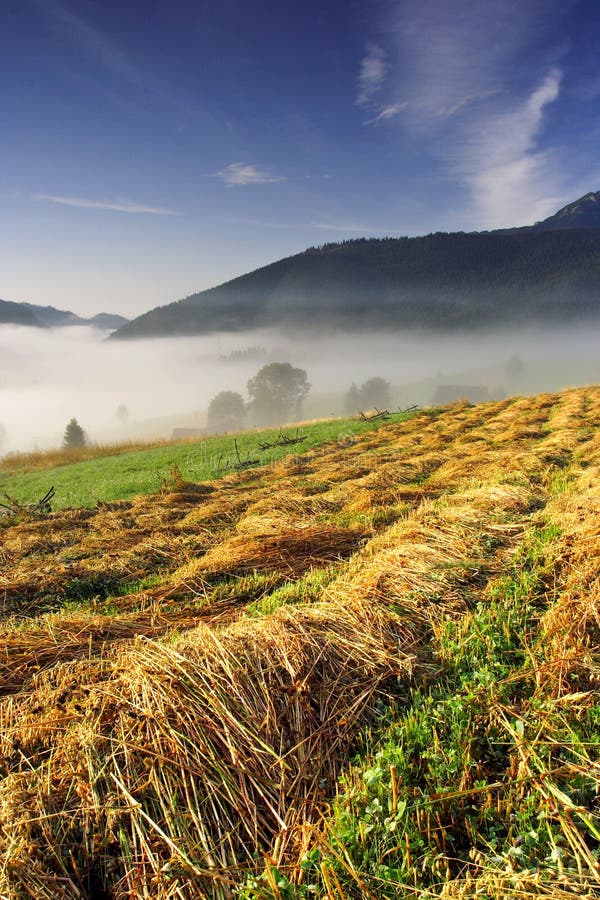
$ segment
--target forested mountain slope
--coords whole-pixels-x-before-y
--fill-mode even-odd
[[[534,230],[509,233],[438,233],[416,238],[361,239],[312,248],[205,291],[148,312],[118,330],[112,338],[136,338],[277,326],[284,329],[313,328],[379,329],[384,328],[468,328],[528,322],[560,322],[597,315],[600,310],[600,228],[562,230]]]

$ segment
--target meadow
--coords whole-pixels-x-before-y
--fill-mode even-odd
[[[242,462],[254,458],[264,465],[274,462],[291,453],[305,452],[329,441],[338,441],[343,445],[357,436],[379,426],[377,421],[368,422],[355,418],[337,418],[274,428],[179,442],[157,441],[152,443],[101,445],[66,451],[59,450],[9,455],[0,461],[0,491],[22,502],[31,502],[43,496],[50,486],[55,486],[54,508],[93,506],[99,501],[127,499],[140,494],[156,492],[174,467],[178,468],[184,477],[199,482],[222,475],[238,463],[235,444]],[[292,439],[297,435],[303,439],[299,444],[273,446],[263,451],[260,445],[273,444],[282,433]],[[396,413],[390,416],[390,421],[402,421],[410,417],[410,413]]]
[[[218,475],[213,466],[232,441],[159,447],[43,468],[24,458],[1,473],[3,489],[29,503],[55,484],[59,503],[52,514],[20,513],[0,519],[0,896],[9,900],[136,900],[146,898],[277,900],[375,898],[600,898],[600,704],[600,388],[590,387],[472,406],[459,404],[381,423],[320,423],[305,442],[251,467]],[[242,458],[250,458],[262,435],[246,435],[237,441]]]

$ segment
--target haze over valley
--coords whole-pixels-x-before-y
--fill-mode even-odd
[[[567,385],[600,381],[600,363],[597,351],[597,327],[563,326],[559,328],[509,329],[472,333],[433,334],[422,331],[314,336],[295,339],[274,330],[112,343],[92,328],[37,329],[3,325],[0,329],[0,423],[4,428],[1,453],[60,446],[67,421],[76,416],[92,442],[111,442],[136,439],[169,438],[174,428],[202,429],[206,424],[206,410],[211,399],[220,391],[237,391],[247,400],[247,381],[269,362],[287,362],[306,371],[312,387],[304,403],[303,415],[308,418],[346,414],[345,396],[353,382],[358,385],[376,376],[389,381],[393,406],[430,405],[439,385],[486,388],[490,397],[557,389]]]

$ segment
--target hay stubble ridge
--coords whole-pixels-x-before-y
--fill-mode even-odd
[[[560,698],[578,680],[594,692],[599,626],[597,500],[600,390],[591,388],[477,406],[460,405],[384,426],[343,445],[339,442],[199,486],[175,477],[161,493],[3,526],[0,553],[0,755],[0,896],[10,898],[234,897],[247,877],[274,866],[303,891],[302,862],[323,840],[322,822],[352,747],[388,704],[402,703],[414,685],[436,680],[441,666],[434,644],[445,620],[460,622],[485,598],[537,521],[546,516],[562,523],[566,535],[556,547],[564,584],[539,620],[547,654],[548,690]],[[360,896],[371,887],[336,888],[326,867],[319,893],[297,896]],[[267,878],[262,897],[278,897]]]

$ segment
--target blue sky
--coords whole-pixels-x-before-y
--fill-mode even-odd
[[[133,316],[312,245],[364,235],[420,234],[439,230],[475,230],[531,223],[587,191],[600,189],[600,3],[596,0],[414,0],[355,2],[256,0],[113,2],[109,0],[6,0],[0,13],[0,202],[1,206],[0,297],[70,308],[84,315],[107,310]]]

